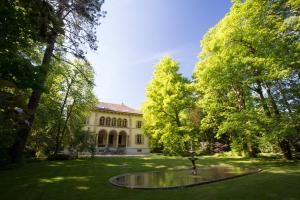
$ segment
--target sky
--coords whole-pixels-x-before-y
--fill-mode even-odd
[[[147,84],[151,81],[154,67],[164,55],[169,55],[180,63],[180,73],[184,76],[190,78],[192,74],[198,59],[197,56],[201,50],[200,42],[206,32],[221,20],[231,8],[231,0],[106,0],[102,10],[108,11],[106,17],[101,19],[101,25],[97,28],[98,48],[97,52],[89,52],[87,56],[94,68],[95,72],[95,86],[94,91],[97,97],[100,101],[120,104],[122,103],[136,109],[140,109],[142,104],[145,100],[145,93]]]

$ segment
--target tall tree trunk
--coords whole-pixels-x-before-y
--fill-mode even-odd
[[[179,112],[176,107],[174,107],[174,111],[175,117],[174,117],[177,127],[181,127],[181,123],[179,115]]]
[[[67,117],[64,123],[63,128],[61,132],[61,134],[57,144],[58,146],[57,145],[57,150],[59,150],[63,141],[66,131],[67,127],[67,125],[71,116],[73,109],[73,108],[75,104],[75,100],[72,105],[71,104],[70,109],[68,113],[67,112]],[[58,153],[58,152],[59,151],[55,152]]]
[[[286,91],[285,93],[284,90],[282,86],[282,84],[279,80],[278,83],[280,94],[281,94],[285,105],[289,113],[293,113],[292,112],[291,108],[288,102],[288,99],[286,95]]]
[[[246,143],[246,151],[248,155],[248,156],[252,158],[257,156],[257,154],[253,148],[253,145],[250,141]]]
[[[269,109],[265,98],[263,94],[261,83],[261,81],[259,80],[256,81],[257,85],[257,88],[254,90],[259,94],[262,104],[263,108],[267,116],[271,116],[270,110]]]
[[[292,156],[290,144],[288,140],[286,139],[280,139],[279,144],[279,146],[283,154],[284,158],[289,160],[292,159]],[[272,95],[270,86],[268,82],[266,80],[265,84],[267,93],[271,103],[271,105],[273,109],[275,115],[277,119],[280,119],[280,113],[275,101]]]
[[[233,86],[233,91],[235,92],[238,104],[238,107],[239,111],[245,110],[246,108],[246,101],[244,91],[241,86],[237,85],[235,86]]]
[[[71,87],[73,83],[73,79],[72,78],[70,84],[68,84],[67,90],[65,95],[64,100],[61,106],[59,119],[58,120],[58,126],[56,135],[55,140],[55,145],[54,154],[57,154],[60,148],[60,142],[61,134],[62,136],[63,132],[61,132],[61,121],[63,114],[64,109],[66,105],[67,101],[71,88]],[[68,116],[67,117],[68,119]]]
[[[32,91],[27,108],[28,109],[27,113],[26,120],[20,122],[20,127],[18,128],[16,138],[14,143],[11,148],[11,154],[12,162],[14,163],[18,163],[22,161],[24,151],[28,136],[29,136],[38,106],[42,92],[42,88],[43,88],[46,80],[49,69],[49,64],[51,60],[53,53],[55,43],[56,39],[56,35],[50,40],[49,40],[48,44],[44,53],[44,55],[41,67],[42,74],[40,76],[39,88]]]
[[[279,141],[279,145],[283,154],[285,159],[289,160],[292,159],[292,155],[289,141],[284,139]]]
[[[268,96],[269,99],[274,113],[276,115],[274,116],[279,116],[280,114],[278,107],[275,101],[271,92],[271,89],[269,84],[268,81],[266,81],[264,82],[265,86]]]

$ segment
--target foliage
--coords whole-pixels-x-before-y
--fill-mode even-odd
[[[258,151],[258,142],[262,137],[266,137],[268,141],[277,142],[287,160],[291,158],[291,150],[290,146],[292,138],[299,138],[299,89],[300,77],[298,65],[299,45],[299,4],[294,2],[263,0],[265,1],[236,1],[228,14],[214,27],[207,33],[201,43],[203,47],[194,75],[196,88],[201,97],[198,102],[198,106],[205,113],[200,125],[203,130],[213,130],[217,138],[224,134],[230,137],[232,144],[232,148],[238,151],[246,151],[249,156],[255,156]]]
[[[49,156],[48,155],[47,160],[51,161],[60,160],[60,161],[65,160],[69,160],[73,158],[71,155],[63,154],[53,154]]]
[[[68,149],[71,154],[74,155],[78,156],[78,152],[89,152],[91,156],[93,158],[96,152],[96,142],[97,136],[94,134],[90,132],[83,130],[81,126],[79,129],[74,131],[71,138]]]
[[[211,142],[200,142],[200,147],[195,150],[196,154],[201,155],[209,155],[217,153],[223,153],[227,151],[228,151],[229,147],[227,144],[225,144],[218,142],[213,143]]]
[[[106,14],[100,9],[105,0],[63,1],[57,0],[5,0],[0,2],[0,55],[1,103],[0,118],[8,122],[5,127],[1,127],[1,136],[6,135],[3,131],[9,132],[10,138],[9,142],[0,148],[5,150],[13,162],[20,162],[27,139],[34,123],[35,115],[39,105],[42,93],[46,91],[48,86],[46,82],[47,78],[55,69],[53,58],[59,58],[59,63],[69,62],[76,57],[86,63],[85,52],[88,47],[93,50],[97,50],[97,43],[95,30],[97,25],[99,25],[99,18]],[[62,120],[62,116],[66,106],[62,106],[59,110],[61,117],[58,118],[58,127],[62,129],[57,131],[57,135],[55,151],[57,152],[61,145],[63,136],[66,132],[64,122],[70,120],[76,122],[75,117],[67,120]],[[85,100],[76,99],[76,106],[71,106],[74,112],[82,106]],[[15,117],[12,113],[14,109],[21,110],[22,116]],[[18,103],[21,95],[22,101]],[[85,87],[80,90],[85,92]],[[58,93],[53,96],[59,96]]]
[[[0,79],[0,122],[1,120],[0,129],[0,162],[3,163],[10,161],[9,149],[15,141],[18,127],[27,125],[19,122],[25,121],[24,110],[29,92],[28,88],[32,88],[36,87],[36,74],[38,70],[31,62],[29,51],[37,40],[36,36],[31,33],[33,28],[29,21],[27,12],[20,5],[20,1],[5,0],[0,2]]]
[[[89,63],[84,63],[77,60],[72,63],[65,63],[61,64],[60,62],[55,63],[55,68],[49,76],[47,83],[48,90],[49,92],[43,95],[41,100],[41,104],[38,110],[32,134],[28,148],[33,148],[37,152],[41,152],[46,155],[57,154],[72,143],[73,138],[79,130],[83,128],[83,123],[97,101],[93,93],[93,71]]]
[[[151,137],[153,148],[163,147],[163,153],[174,154],[178,153],[182,154],[186,153],[189,147],[191,139],[190,130],[189,126],[187,126],[188,116],[188,112],[193,108],[193,104],[191,96],[192,94],[191,87],[188,80],[180,75],[178,72],[179,68],[179,64],[170,57],[166,56],[161,60],[159,64],[155,66],[155,70],[152,81],[148,84],[146,94],[147,99],[143,106],[143,110],[145,122],[144,129],[146,134]]]

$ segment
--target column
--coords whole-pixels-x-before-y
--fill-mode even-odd
[[[107,132],[106,135],[106,145],[104,146],[108,147],[109,136],[109,132]]]
[[[116,136],[117,137],[116,140],[116,147],[118,148],[119,135],[119,133],[117,133]]]
[[[126,144],[127,146],[125,147],[127,147],[131,145],[130,140],[130,136],[129,133],[127,137]]]
[[[98,146],[98,138],[99,134],[96,133],[96,142],[95,140],[96,150]]]
[[[130,124],[128,136],[128,142],[127,142],[129,147],[130,145],[131,147],[131,142],[130,139],[132,138],[130,138],[132,134],[132,127],[133,129],[132,122],[132,118],[130,115]]]

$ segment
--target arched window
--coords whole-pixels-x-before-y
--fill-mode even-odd
[[[100,116],[99,125],[104,126],[105,122],[105,117],[102,116],[101,118]]]
[[[116,118],[112,118],[112,126],[116,126]]]
[[[98,137],[98,147],[104,147],[106,143],[107,133],[105,130],[101,130],[100,132],[99,130]]]
[[[120,127],[121,127],[122,121],[122,119],[120,117],[117,121],[117,126]]]
[[[127,127],[127,119],[123,119],[123,127]]]
[[[126,139],[127,141],[127,135],[125,131],[121,131],[119,134],[118,141],[118,146],[121,147],[125,147],[127,142]]]
[[[106,119],[106,126],[110,126],[111,120],[110,116],[109,118],[108,116]]]

